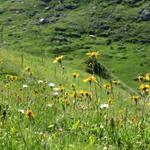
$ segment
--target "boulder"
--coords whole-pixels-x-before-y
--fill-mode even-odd
[[[146,9],[144,9],[142,10],[140,16],[141,14],[141,19],[145,21],[149,21],[150,19],[150,11]]]
[[[39,21],[40,24],[45,24],[49,23],[49,20],[46,18],[41,18]]]
[[[78,8],[78,5],[65,5],[65,8],[68,9],[72,10]]]

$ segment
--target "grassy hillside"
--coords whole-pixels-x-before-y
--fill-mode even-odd
[[[1,28],[3,25],[3,46],[11,51],[27,52],[33,55],[42,55],[46,52],[48,56],[60,54],[69,54],[70,59],[74,58],[75,55],[82,58],[84,53],[90,50],[100,51],[103,56],[100,61],[110,70],[122,80],[132,87],[136,87],[136,83],[133,80],[137,74],[147,73],[150,66],[149,54],[150,54],[148,41],[149,39],[149,21],[143,21],[140,17],[139,12],[144,8],[149,8],[149,1],[129,1],[117,3],[112,0],[104,1],[68,1],[64,1],[64,4],[60,4],[59,1],[53,1],[46,3],[40,0],[38,1],[31,0],[25,1],[0,1],[0,10],[1,14],[0,16]],[[50,23],[38,23],[43,18],[47,19]]]
[[[148,73],[150,68],[150,33],[149,20],[143,18],[142,14],[143,10],[149,11],[150,2],[146,0],[61,0],[1,0],[0,3],[0,149],[12,149],[16,150],[33,149],[39,150],[43,149],[87,150],[93,149],[108,150],[122,149],[145,150],[149,149],[149,139],[150,135],[149,124],[149,116],[150,74]]]

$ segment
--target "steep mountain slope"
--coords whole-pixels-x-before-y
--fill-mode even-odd
[[[149,43],[150,36],[149,15],[150,15],[149,8],[150,2],[145,0],[87,0],[66,0],[62,1],[56,0],[40,0],[36,1],[32,0],[6,0],[0,2],[0,21],[3,35],[1,37],[1,42],[6,49],[15,50],[29,53],[33,55],[45,55],[69,54],[67,58],[71,60],[74,58],[83,58],[84,53],[91,50],[97,50],[103,55],[100,61],[110,70],[121,79],[128,83],[128,84],[133,87],[137,84],[133,80],[137,74],[146,73],[150,66],[150,61],[149,54],[150,56]]]

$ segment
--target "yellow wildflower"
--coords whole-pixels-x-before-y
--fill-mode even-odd
[[[145,76],[146,81],[150,81],[150,73],[147,73]]]
[[[140,75],[136,78],[140,81],[144,81],[144,76]]]
[[[26,111],[26,116],[30,119],[34,118],[34,113],[33,115],[32,109],[31,111],[30,109]]]
[[[112,105],[113,101],[110,97],[108,100],[108,104],[111,105]]]
[[[92,93],[87,91],[85,91],[84,94],[86,97],[91,98],[92,97]]]
[[[103,85],[104,88],[108,90],[109,89],[111,88],[111,85],[107,83]]]
[[[31,67],[26,67],[24,70],[28,75],[32,75],[33,73],[33,71]]]
[[[73,92],[71,95],[72,97],[77,98],[78,95],[77,92]]]
[[[137,103],[140,98],[140,96],[132,96],[132,100],[137,104]]]
[[[141,91],[142,92],[146,94],[149,94],[150,92],[150,85],[148,84],[142,84],[142,86],[141,84],[139,88]]]
[[[53,62],[53,63],[57,63],[57,62],[61,64],[64,57],[63,55],[56,57],[54,61]]]
[[[94,51],[92,52],[90,52],[86,53],[87,56],[91,58],[97,58],[99,55],[99,53]]]
[[[83,80],[85,82],[89,82],[90,83],[94,82],[97,83],[97,81],[96,77],[94,77],[93,75]]]
[[[11,81],[15,81],[19,78],[17,76],[13,75],[6,75],[6,78]]]
[[[76,78],[80,76],[80,74],[76,72],[74,72],[73,75],[74,78]]]
[[[60,92],[64,92],[65,89],[64,86],[60,85],[58,88]]]
[[[26,67],[25,70],[27,72],[32,72],[32,68],[30,67]]]
[[[83,97],[85,93],[83,90],[82,90],[78,93]]]
[[[121,84],[120,83],[120,81],[118,80],[114,80],[111,82],[115,85]]]

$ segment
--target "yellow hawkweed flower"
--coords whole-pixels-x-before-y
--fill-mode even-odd
[[[111,88],[111,85],[107,83],[102,86],[107,90]]]
[[[97,58],[99,55],[99,53],[94,51],[92,52],[90,52],[86,53],[87,56],[91,58]]]
[[[65,89],[64,86],[60,85],[58,88],[60,92],[64,92]]]
[[[132,96],[132,100],[137,104],[137,103],[140,98],[140,96]]]
[[[149,94],[150,92],[150,85],[148,84],[142,84],[142,86],[141,84],[139,88],[141,91],[142,92],[145,94]]]
[[[19,78],[16,76],[11,76],[10,79],[13,81],[15,81]]]
[[[118,80],[114,80],[111,82],[115,85],[121,84],[120,83],[120,81]]]
[[[24,70],[27,72],[32,72],[32,68],[30,67],[26,67]]]
[[[150,81],[150,73],[147,73],[145,76],[146,81]]]
[[[6,75],[6,78],[11,81],[15,81],[19,78],[17,76],[13,75]]]
[[[82,90],[78,93],[83,97],[85,93],[83,90]]]
[[[111,105],[112,105],[113,101],[110,97],[108,100],[108,104]]]
[[[54,61],[53,62],[53,63],[57,63],[57,62],[61,64],[64,57],[63,55],[56,57]]]
[[[27,67],[24,69],[25,73],[26,73],[31,76],[33,73],[33,71],[31,67]]]
[[[144,76],[140,75],[136,78],[140,81],[144,81]]]
[[[78,95],[77,92],[73,92],[71,95],[72,97],[77,98]]]
[[[83,80],[85,82],[89,82],[90,83],[94,82],[97,83],[97,81],[96,77],[94,77],[93,75]]]
[[[80,74],[76,72],[73,73],[73,78],[76,78],[80,76]]]
[[[91,98],[92,97],[92,93],[87,91],[85,91],[84,94],[86,97]]]
[[[73,84],[71,86],[74,91],[76,90],[76,86],[77,85]]]
[[[32,109],[31,111],[30,109],[26,111],[26,116],[30,119],[34,118],[34,113],[33,115]]]

